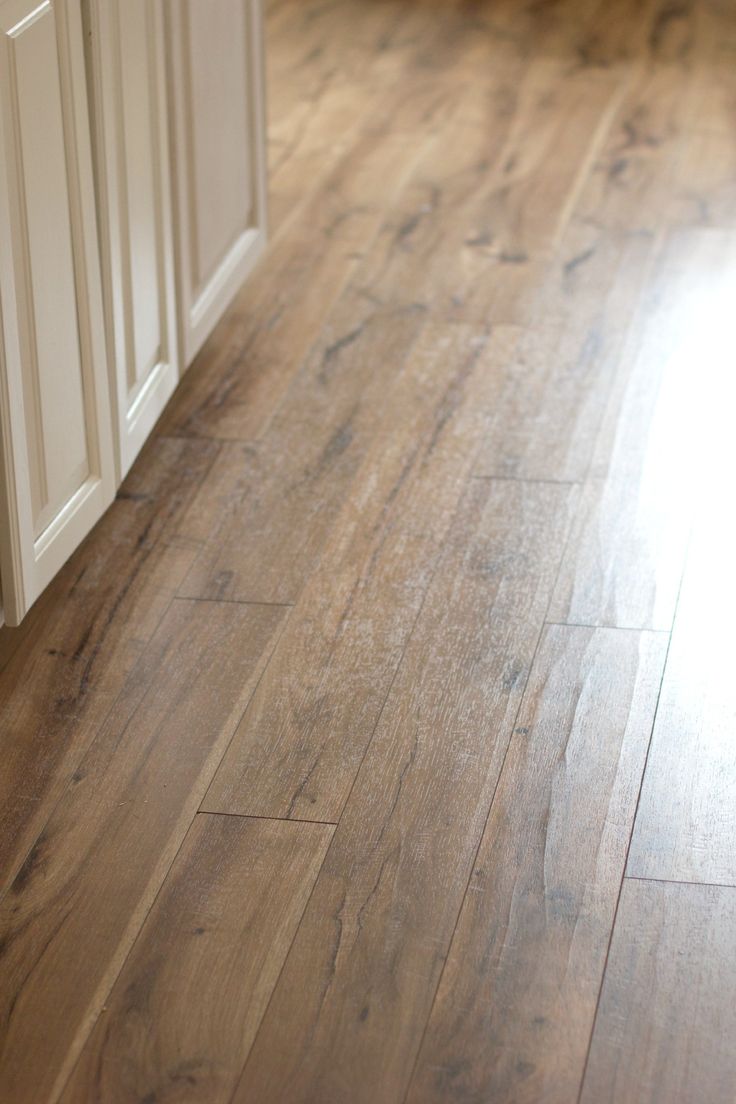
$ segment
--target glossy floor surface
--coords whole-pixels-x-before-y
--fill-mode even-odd
[[[274,0],[268,12],[272,241],[266,259],[195,363],[108,513],[21,628],[0,635],[2,1023],[0,1098],[4,1104],[481,1104],[732,1104],[736,1074],[736,696],[734,675],[734,317],[736,313],[736,6],[724,0]]]

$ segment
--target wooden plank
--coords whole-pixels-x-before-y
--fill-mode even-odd
[[[187,830],[215,768],[260,674],[284,612],[277,608],[175,601],[129,676],[109,718],[87,752],[0,906],[0,935],[4,951],[0,965],[3,1035],[0,1045],[0,1097],[8,1104],[22,1104],[54,1098],[66,1079]],[[29,1055],[43,1055],[43,1061],[28,1062]]]
[[[472,327],[430,322],[423,330],[410,355],[377,438],[350,490],[350,495],[334,525],[321,562],[300,597],[274,655],[206,797],[204,807],[210,811],[337,821],[356,775],[424,597],[486,422],[481,410],[490,405],[499,370],[516,335],[496,330],[488,341]]]
[[[477,197],[454,220],[455,250],[449,256],[458,258],[458,270],[451,267],[448,274],[458,282],[451,299],[455,308],[464,312],[468,298],[465,290],[474,291],[488,281],[489,262],[521,268],[536,254],[547,254],[558,246],[626,86],[619,73],[582,67],[571,70],[567,58],[537,56],[519,86],[512,126]]]
[[[305,97],[282,117],[274,120],[269,129],[269,236],[271,243],[290,228],[306,207],[313,203],[314,197],[338,164],[346,158],[368,128],[367,120],[372,111],[368,89],[357,81],[343,79],[318,90],[317,99]]]
[[[632,1101],[645,1101],[649,1104],[690,1104],[693,1100],[715,1104],[731,1104],[736,1080],[736,1053],[732,1044],[736,1029],[736,987],[733,970],[733,949],[736,944],[736,891],[732,888],[632,881],[625,881],[581,1100],[582,1104],[628,1104]]]
[[[731,500],[734,465],[732,420],[736,391],[730,371],[724,363],[721,381],[708,388],[710,415],[699,441],[693,436],[694,451],[708,473],[708,482],[701,485],[701,499],[685,572],[629,860],[629,873],[640,877],[736,884],[736,766],[733,753],[733,736],[736,717],[731,633],[736,615],[736,596],[733,585],[736,540],[731,509],[725,504]],[[714,357],[730,323],[730,306],[721,305],[721,334],[713,333]]]
[[[318,562],[330,531],[404,367],[405,360],[422,325],[424,311],[382,308],[358,293],[343,300],[292,388],[265,441],[251,446],[234,445],[225,449],[194,503],[188,520],[201,534],[211,525],[208,543],[179,590],[186,597],[255,601],[293,602]],[[231,502],[232,508],[223,514],[212,509],[214,502]]]
[[[0,730],[3,734],[3,768],[0,778],[0,893],[7,888],[56,803],[192,563],[199,548],[180,527],[188,502],[213,461],[217,448],[210,442],[154,441],[147,446],[103,519],[67,564],[37,607],[30,612],[21,630],[0,630],[0,636],[20,636],[0,677]]]
[[[584,182],[578,189],[565,231],[552,257],[542,265],[516,264],[499,280],[476,279],[457,308],[458,317],[470,312],[514,322],[528,330],[507,365],[505,384],[494,406],[493,419],[476,467],[477,475],[583,480],[587,474],[619,362],[653,258],[673,169],[682,155],[682,112],[689,95],[688,77],[679,70],[637,72],[621,98],[604,139],[591,152]]]
[[[374,281],[379,271],[384,292],[395,302],[422,299],[440,316],[477,324],[510,321],[489,308],[497,285],[533,279],[535,256],[547,257],[565,227],[590,150],[594,150],[606,129],[608,117],[620,92],[620,77],[584,71],[565,80],[565,60],[536,59],[526,64],[513,54],[500,58],[493,88],[481,81],[466,92],[437,145],[429,147],[420,159],[410,182],[356,279]],[[392,271],[388,273],[384,252],[392,251]],[[397,237],[402,249],[395,251]]]
[[[339,825],[234,1098],[238,1104],[247,1100],[389,1102],[401,1100],[439,977],[541,627],[573,493],[568,487],[476,481],[462,506],[349,801]]]
[[[261,436],[295,372],[317,339],[327,317],[381,223],[383,207],[401,185],[418,153],[400,135],[368,133],[355,143],[301,213],[297,224],[271,247],[263,263],[197,357],[162,420],[162,433],[247,440]]]
[[[548,1104],[565,1104],[576,1099],[582,1078],[666,652],[667,634],[553,626],[547,628],[532,671],[407,1098],[413,1104],[457,1100],[543,1100]]]
[[[727,352],[708,336],[722,332],[725,305],[736,296],[736,237],[730,231],[692,230],[669,235],[650,286],[641,303],[641,325],[634,328],[600,436],[550,610],[551,620],[638,628],[671,629],[697,487],[698,466],[682,443],[682,425],[687,423],[689,440],[700,440],[706,430],[711,387],[727,372]]]
[[[98,1099],[115,1102],[170,1099],[183,1093],[190,1104],[228,1104],[334,830],[322,825],[199,815],[192,826],[61,1098],[69,1104]]]

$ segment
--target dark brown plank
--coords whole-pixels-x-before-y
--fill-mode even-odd
[[[187,505],[216,456],[216,446],[207,442],[151,441],[119,491],[116,501],[27,617],[0,678],[0,730],[3,735],[3,762],[0,774],[0,893],[9,885],[165,611],[199,549],[181,526]],[[17,630],[2,629],[0,635],[14,635]]]
[[[667,634],[551,626],[545,633],[532,671],[407,1098],[412,1103],[522,1100],[567,1104],[575,1100],[581,1083],[666,652]]]
[[[642,302],[640,324],[634,326],[594,456],[593,469],[584,487],[579,515],[563,563],[550,612],[551,620],[667,630],[671,628],[698,484],[698,461],[682,444],[682,426],[687,418],[689,440],[700,440],[708,422],[708,382],[727,373],[727,350],[709,342],[705,355],[702,342],[721,329],[724,305],[736,297],[736,235],[716,230],[679,231],[669,236]]]
[[[216,766],[255,685],[285,611],[276,608],[175,601],[130,675],[105,725],[86,754],[0,906],[0,937],[4,951],[0,964],[3,1035],[0,1045],[0,1098],[8,1104],[25,1104],[54,1097],[65,1081],[195,813]],[[27,1061],[30,1054],[43,1056],[43,1061]]]
[[[104,1100],[107,1104],[178,1099],[205,1104],[228,1104],[334,830],[322,825],[199,815],[193,825],[111,993],[63,1095],[62,1102]]]
[[[732,1044],[736,1031],[736,986],[733,969],[733,952],[736,941],[736,890],[729,888],[625,880],[581,1101],[585,1104],[686,1104],[699,1100],[711,1104],[732,1104],[736,1077],[736,1052]]]
[[[340,823],[236,1093],[235,1101],[323,1102],[380,1100],[384,1104],[401,1101],[452,933],[541,626],[572,496],[568,487],[477,481],[463,506]]]
[[[393,394],[390,410],[337,518],[322,560],[300,597],[274,655],[206,797],[204,807],[211,811],[337,821],[352,785],[430,581],[432,572],[487,422],[482,413],[497,386],[498,372],[516,335],[496,330],[488,342],[474,328],[431,322],[422,331]]]

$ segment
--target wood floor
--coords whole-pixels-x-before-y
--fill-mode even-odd
[[[736,5],[719,0],[272,0],[268,12],[272,240],[266,258],[197,360],[110,510],[20,628],[0,632],[0,974],[1,1104],[733,1104],[736,1081],[736,815],[734,315],[736,311]]]

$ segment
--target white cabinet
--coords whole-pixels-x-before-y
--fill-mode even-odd
[[[96,233],[80,11],[75,0],[0,0],[0,432],[2,440],[0,559],[5,620],[15,625],[106,508],[114,493],[114,467]]]
[[[120,477],[125,475],[178,382],[174,271],[168,141],[163,12],[161,0],[85,0],[89,70],[91,78],[103,280],[113,381]]]
[[[261,6],[256,0],[167,0],[169,80],[172,111],[172,138],[180,334],[183,362],[189,364],[263,249],[265,242],[265,183],[263,61]]]
[[[5,621],[15,625],[104,511],[174,389],[179,378],[251,268],[265,243],[265,166],[261,0],[0,0],[0,574]]]

